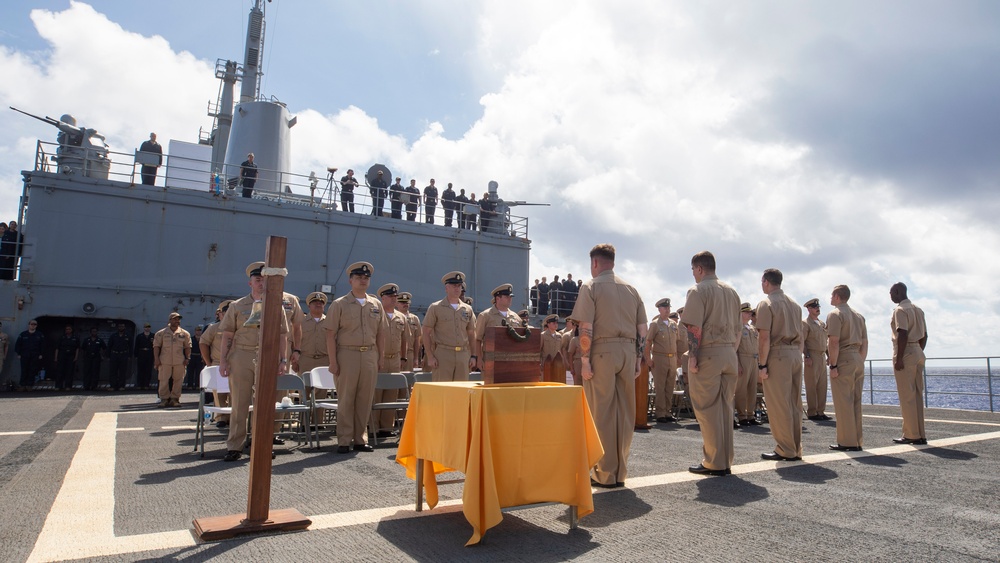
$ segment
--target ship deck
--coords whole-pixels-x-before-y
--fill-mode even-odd
[[[246,507],[248,462],[223,463],[223,431],[210,428],[205,460],[192,452],[196,411],[193,394],[185,394],[185,409],[156,410],[151,394],[0,394],[0,543],[5,561],[86,560],[90,561],[201,560],[505,561],[514,560],[673,561],[996,560],[1000,545],[1000,413],[927,409],[928,446],[894,445],[891,440],[901,432],[898,407],[864,406],[865,452],[830,452],[826,446],[835,440],[835,423],[804,421],[803,442],[806,455],[802,462],[762,462],[758,455],[774,446],[766,426],[736,431],[736,458],[732,476],[702,478],[685,470],[700,460],[701,442],[697,423],[690,418],[635,434],[626,488],[594,491],[595,512],[570,531],[564,506],[545,506],[505,513],[501,524],[487,532],[481,545],[464,547],[472,531],[460,511],[461,485],[441,485],[441,507],[416,513],[413,506],[414,485],[394,461],[395,446],[381,446],[373,453],[336,455],[328,438],[320,451],[296,447],[293,441],[275,448],[271,509],[296,508],[314,521],[308,531],[200,543],[192,534],[192,519],[243,512]]]

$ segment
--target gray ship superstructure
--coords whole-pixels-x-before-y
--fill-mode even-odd
[[[527,308],[529,245],[526,219],[511,215],[510,206],[524,203],[500,200],[495,182],[488,182],[493,218],[486,230],[461,230],[440,225],[443,209],[438,205],[436,225],[390,218],[388,200],[382,216],[372,216],[367,186],[359,186],[355,194],[357,214],[338,210],[339,187],[333,167],[322,178],[288,171],[290,132],[295,120],[280,102],[257,99],[264,24],[260,1],[251,12],[245,64],[220,60],[216,72],[221,81],[219,102],[210,108],[216,124],[199,144],[170,140],[159,175],[164,186],[139,184],[138,166],[148,161],[145,154],[112,152],[97,132],[63,120],[43,119],[60,130],[56,143],[38,142],[34,167],[22,172],[24,183],[18,217],[23,239],[15,280],[0,280],[0,317],[12,343],[32,318],[49,341],[48,368],[54,346],[66,325],[74,326],[79,336],[96,326],[103,338],[122,320],[133,337],[147,321],[156,330],[165,326],[170,311],[180,312],[185,328],[212,322],[218,302],[248,293],[244,267],[263,256],[269,234],[288,238],[286,290],[302,298],[314,290],[336,298],[349,291],[345,270],[350,263],[362,260],[375,264],[374,287],[391,281],[413,294],[412,310],[419,314],[445,295],[439,278],[450,270],[464,270],[469,280],[467,291],[477,311],[490,306],[490,289],[508,281],[518,289],[515,308]],[[239,164],[252,149],[257,156],[259,175],[253,198],[240,197]],[[17,381],[19,367],[12,349],[0,381]],[[243,80],[239,103],[234,100],[235,82]]]

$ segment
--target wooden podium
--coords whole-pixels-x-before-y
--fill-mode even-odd
[[[540,381],[541,375],[540,360],[541,338],[539,329],[521,328],[516,329],[502,326],[486,328],[482,353],[484,365],[481,373],[485,384],[536,382]]]

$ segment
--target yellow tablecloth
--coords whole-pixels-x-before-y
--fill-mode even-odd
[[[594,512],[589,470],[604,454],[582,387],[551,383],[483,385],[462,383],[417,383],[412,394],[397,453],[397,462],[405,467],[407,476],[415,480],[417,459],[424,460],[424,485],[428,505],[433,508],[439,502],[435,475],[447,471],[461,470],[466,477],[463,493],[463,512],[475,531],[467,545],[478,543],[485,531],[502,521],[501,508],[541,502],[557,502],[577,507],[579,518]]]

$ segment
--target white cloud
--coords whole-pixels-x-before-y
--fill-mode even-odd
[[[869,41],[875,32],[824,26],[826,8],[757,11],[721,5],[664,4],[650,0],[621,6],[598,2],[484,3],[478,11],[479,42],[473,54],[483,75],[494,75],[501,86],[482,95],[483,117],[470,128],[445,137],[443,125],[432,121],[414,142],[386,133],[364,108],[290,108],[299,120],[293,131],[293,168],[302,174],[332,166],[365,170],[374,162],[385,162],[394,174],[423,183],[431,177],[481,195],[489,179],[499,181],[505,199],[552,203],[550,208],[518,208],[531,216],[531,279],[564,274],[587,278],[589,247],[610,241],[619,248],[619,273],[638,287],[649,307],[664,295],[680,305],[691,280],[688,260],[697,250],[710,249],[719,257],[720,276],[736,286],[745,301],[760,300],[759,273],[768,266],[784,270],[786,291],[801,302],[816,295],[826,304],[832,286],[846,282],[855,291],[851,303],[869,318],[873,356],[888,356],[889,285],[900,278],[910,284],[912,298],[927,309],[932,356],[994,353],[1000,325],[1000,298],[995,295],[1000,237],[995,225],[976,218],[976,209],[943,198],[932,205],[909,199],[906,184],[823,162],[806,139],[755,136],[735,124],[770,93],[779,77],[796,72],[794,51],[834,37],[847,43]],[[52,48],[41,60],[4,48],[0,53],[0,100],[40,112],[74,111],[81,122],[107,133],[112,146],[128,151],[153,129],[166,138],[191,139],[198,125],[207,125],[204,102],[218,90],[209,63],[172,50],[164,38],[132,35],[82,3],[58,13],[36,12],[33,21]],[[9,216],[20,189],[16,171],[30,164],[34,136],[51,137],[45,126],[7,115],[0,139],[3,209]],[[271,84],[273,91],[299,86]],[[447,11],[447,6],[431,3],[428,8]],[[913,43],[899,38],[900,50]]]

